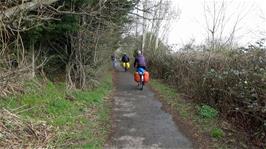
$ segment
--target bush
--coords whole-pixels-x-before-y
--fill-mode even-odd
[[[213,128],[211,131],[211,136],[214,138],[219,139],[224,137],[224,133],[222,129],[218,128]]]
[[[237,126],[240,130],[245,130],[252,140],[252,141],[261,142],[261,144],[266,144],[266,132],[265,122],[266,116],[265,112],[266,98],[266,49],[258,46],[252,46],[245,50],[245,51],[237,49],[212,52],[204,51],[196,51],[180,52],[169,54],[161,51],[157,54],[150,54],[149,59],[149,69],[153,76],[163,80],[173,86],[180,91],[194,98],[196,102],[210,105],[219,111],[222,116],[225,117]],[[207,105],[200,108],[200,114],[204,117],[211,117],[215,115]]]
[[[213,108],[210,106],[206,105],[202,105],[199,110],[199,113],[201,117],[206,118],[214,118],[218,115],[218,111]]]

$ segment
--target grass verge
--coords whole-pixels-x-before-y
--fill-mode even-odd
[[[0,109],[8,109],[18,115],[23,119],[31,122],[44,121],[49,125],[53,127],[54,133],[53,137],[49,143],[49,147],[54,148],[102,148],[107,138],[110,127],[110,105],[105,97],[112,91],[112,76],[110,74],[102,80],[99,86],[92,90],[84,91],[77,91],[69,93],[64,84],[60,83],[55,84],[51,82],[46,83],[43,85],[38,84],[37,81],[31,81],[26,83],[26,87],[25,94],[19,96],[1,100],[0,105]]]
[[[225,121],[221,120],[218,115],[218,111],[211,107],[207,105],[200,105],[195,103],[190,100],[186,100],[180,97],[176,90],[158,80],[152,80],[150,83],[151,87],[161,96],[162,103],[166,106],[166,110],[172,114],[173,114],[175,121],[188,136],[193,139],[195,146],[202,148],[214,148],[218,149],[237,148],[247,148],[246,144],[242,142],[241,138],[237,138],[237,136],[234,136],[233,133],[232,126]]]

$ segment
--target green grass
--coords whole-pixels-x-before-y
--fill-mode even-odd
[[[167,85],[157,80],[152,80],[150,83],[153,89],[154,89],[159,92],[159,94],[163,97],[162,99],[174,109],[178,112],[182,119],[188,121],[192,121],[194,126],[196,126],[202,134],[209,134],[209,136],[217,140],[223,138],[224,134],[224,133],[219,127],[218,120],[217,115],[218,117],[218,111],[213,108],[207,105],[204,105],[200,106],[190,101],[185,101],[185,99],[181,99],[179,94],[174,89]]]
[[[103,79],[98,87],[92,90],[82,91],[68,92],[64,84],[60,83],[56,84],[49,82],[43,86],[39,85],[34,80],[26,83],[25,94],[16,97],[12,97],[0,101],[0,108],[15,109],[20,108],[14,112],[17,112],[25,119],[33,121],[46,121],[50,125],[54,127],[56,136],[50,144],[56,148],[102,148],[107,137],[110,126],[110,107],[104,99],[110,92],[112,89],[112,78],[110,73],[108,76]],[[74,100],[69,100],[65,97],[69,95],[73,96]]]
[[[214,138],[219,139],[224,137],[224,133],[222,129],[218,128],[213,128],[211,131],[211,136]]]

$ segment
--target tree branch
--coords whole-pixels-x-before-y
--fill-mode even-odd
[[[4,18],[9,18],[15,15],[17,15],[17,12],[18,14],[21,10],[28,11],[33,10],[41,6],[42,5],[50,5],[60,0],[34,0],[33,2],[29,2],[25,3],[22,4],[8,9],[2,12],[1,12],[0,16],[0,20],[2,20]]]

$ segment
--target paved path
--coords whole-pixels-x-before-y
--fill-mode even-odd
[[[106,146],[105,149],[118,149],[122,148],[129,149],[157,149],[161,148],[174,149],[192,149],[192,142],[182,134],[176,126],[170,115],[161,109],[162,105],[157,98],[155,93],[145,86],[143,91],[138,90],[136,84],[133,80],[133,76],[129,73],[126,73],[121,71],[115,73],[116,77],[116,90],[113,97],[114,99],[113,116],[114,122],[112,138]]]

